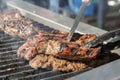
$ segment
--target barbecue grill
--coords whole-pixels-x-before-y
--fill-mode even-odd
[[[93,69],[91,68],[87,68],[80,71],[65,73],[58,71],[51,71],[51,69],[47,68],[40,69],[36,70],[29,67],[28,62],[21,59],[17,57],[16,52],[19,46],[23,44],[26,40],[18,37],[13,37],[9,35],[4,33],[5,32],[0,32],[0,80],[37,80],[41,79],[48,80],[60,80],[64,79],[77,80],[81,79],[82,80],[116,80],[120,79],[120,70],[119,68],[120,64],[120,60],[117,56],[117,60],[111,61],[111,62]],[[7,1],[7,5],[17,9],[25,16],[30,18],[40,23],[41,24],[37,24],[42,26],[39,26],[46,31],[50,29],[52,29],[48,27],[52,27],[52,28],[64,31],[69,31],[73,22],[73,20],[67,17],[64,17],[60,15],[54,13],[50,11],[26,2],[21,0],[17,1],[15,1],[17,0]],[[76,31],[77,32],[81,34],[86,33],[94,33],[98,35],[100,35],[106,32],[106,31],[99,29],[84,23],[80,22]],[[116,50],[118,51],[114,51],[119,54],[120,50]],[[49,12],[49,16],[48,14]]]

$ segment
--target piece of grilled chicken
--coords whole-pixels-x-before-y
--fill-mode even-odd
[[[34,38],[29,40],[25,43],[19,48],[17,53],[18,55],[19,56],[25,58],[26,60],[30,60],[31,59],[37,54],[42,54],[51,55],[61,58],[72,60],[85,60],[89,59],[96,58],[96,56],[97,56],[99,52],[99,48],[86,48],[82,47],[84,44],[90,41],[95,39],[97,37],[93,34],[86,34],[80,37],[79,40],[78,40],[74,42],[68,42],[68,33],[60,33],[52,34],[54,33],[49,34],[45,33],[40,33],[40,34],[35,36]]]
[[[69,61],[64,59],[60,59],[50,55],[48,56],[49,55],[39,54],[35,56],[35,59],[34,57],[31,61],[30,59],[29,65],[33,68],[35,69],[42,68],[48,68],[48,67],[52,69],[53,70],[57,70],[65,72],[75,71],[79,71],[83,69],[88,67],[89,66],[84,63],[79,61]]]
[[[98,58],[87,61],[86,62],[78,61],[67,60],[55,57],[51,55],[39,54],[37,55],[33,58],[33,59],[29,61],[29,65],[33,68],[35,69],[42,68],[49,68],[53,70],[57,70],[65,72],[75,71],[79,71],[84,69],[88,67],[92,67],[93,68],[98,66],[109,62],[110,60],[110,55],[106,54],[101,54]],[[112,59],[112,56],[111,57]]]
[[[31,37],[33,38],[28,39],[28,41],[23,44],[23,45],[19,47],[17,54],[17,55],[26,59],[27,60],[29,60],[37,54],[40,53],[45,53],[48,43],[49,40],[67,40],[67,35],[69,34],[65,33],[59,33],[59,30],[57,33],[56,30],[54,34],[54,31],[48,34],[49,33],[39,33],[38,35]]]
[[[40,29],[41,25],[32,20],[21,15],[21,14],[18,10],[12,9],[8,10],[7,10],[0,14],[0,30],[3,31],[8,34],[14,36],[16,36],[26,39],[34,35],[40,33],[38,32],[42,32],[44,31]]]
[[[76,42],[71,42],[57,41],[49,40],[51,41],[48,41],[47,49],[46,50],[45,54],[51,55],[61,58],[71,60],[82,60],[83,61],[91,59],[96,58],[100,50],[100,48],[88,48],[80,47],[80,45],[75,43]]]

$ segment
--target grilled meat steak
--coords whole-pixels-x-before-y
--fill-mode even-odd
[[[108,63],[110,60],[110,56],[107,55],[109,54],[103,54],[98,57],[98,58],[90,60],[86,62],[76,61],[71,61],[55,57],[51,55],[39,54],[37,55],[36,56],[36,57],[29,61],[29,65],[33,68],[35,69],[42,68],[47,68],[48,67],[53,69],[51,70],[57,70],[65,72],[76,71],[83,70],[84,68],[91,67],[96,67],[103,64]]]
[[[62,58],[72,60],[82,60],[83,61],[84,60],[96,58],[97,54],[98,55],[100,48],[83,48],[79,46],[79,45],[74,42],[68,42],[54,41],[52,40],[48,42],[48,46],[47,47],[45,55],[46,54],[47,54]]]
[[[18,36],[22,38],[27,38],[31,36],[32,35],[37,34],[37,30],[34,26],[33,24],[32,26],[32,21],[26,18],[24,18],[20,20],[9,20],[1,22],[0,23],[1,30],[5,31],[4,32],[13,36]]]
[[[23,17],[20,13],[20,12],[14,9],[12,10],[8,10],[4,12],[2,12],[4,13],[0,15],[0,30],[1,30],[10,35],[14,36],[18,36],[22,38],[27,38],[39,33],[40,32],[42,32],[42,30],[40,30],[38,26],[33,23],[35,22],[30,19]]]
[[[5,10],[4,12],[0,13],[0,30],[4,31],[5,25],[5,23],[7,27],[8,23],[11,24],[15,25],[13,23],[15,22],[11,23],[11,22],[17,20],[21,20],[23,17],[17,10],[13,9],[9,10]]]
[[[47,49],[48,41],[51,40],[67,40],[67,35],[69,34],[65,33],[59,33],[53,34],[55,33],[48,33],[50,34],[46,33],[39,33],[38,35],[34,36],[35,37],[30,39],[20,47],[19,48],[17,54],[17,55],[26,59],[27,60],[29,60],[37,54],[40,53],[45,53],[46,49]]]
[[[32,68],[37,69],[41,67],[42,68],[44,68],[49,67],[53,69],[51,70],[58,70],[66,72],[75,71],[81,70],[87,67],[88,66],[84,63],[80,62],[74,62],[66,60],[56,58],[52,56],[48,56],[43,54],[38,54],[40,55],[36,55],[36,57],[29,62],[29,64]]]
[[[97,54],[98,56],[99,48],[85,48],[81,47],[81,44],[80,46],[79,41],[84,39],[78,39],[80,40],[75,41],[77,42],[68,42],[67,33],[60,33],[56,34],[50,33],[52,34],[42,33],[41,33],[34,38],[30,40],[29,40],[25,43],[19,48],[17,53],[18,55],[19,56],[25,58],[26,60],[30,60],[31,59],[37,54],[44,54],[56,56],[60,58],[62,58],[72,60],[84,60],[96,58]],[[89,38],[92,38],[90,37],[89,37],[85,39],[83,40],[86,40],[87,42],[89,42],[88,39]],[[94,34],[89,34],[89,36],[91,36]],[[85,35],[81,36],[83,37],[87,36]],[[94,37],[93,39],[95,39]]]
[[[96,35],[94,34],[82,34],[84,35],[80,37],[79,40],[76,41],[76,43],[77,43],[81,46],[83,46],[89,42],[95,39],[96,37]]]
[[[0,17],[1,19],[0,20],[6,21],[9,20],[19,20],[23,18],[23,17],[18,10],[14,9],[8,9],[10,10],[6,10],[1,13]]]

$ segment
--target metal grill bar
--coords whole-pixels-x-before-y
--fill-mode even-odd
[[[23,71],[19,73],[6,77],[12,80],[18,80],[18,78],[25,77],[29,75],[33,75],[32,74],[34,75],[35,74],[35,70],[26,70],[28,71]],[[39,73],[39,72],[38,71],[38,73]],[[37,74],[37,73],[36,72],[36,74]]]
[[[16,63],[12,63],[3,65],[0,66],[0,70],[11,68],[13,68],[17,66],[21,66],[24,65],[24,62],[14,62]]]
[[[7,55],[5,54],[9,55],[11,54],[11,55],[15,53],[16,53],[17,50],[12,50],[10,51],[0,52],[1,57],[3,55]]]
[[[2,41],[2,43],[6,43],[7,41],[7,43],[12,42],[17,42],[19,40],[15,38],[11,38],[13,39],[9,39]]]
[[[15,62],[20,61],[19,58],[14,58],[12,59],[2,60],[0,61],[0,65],[3,65],[8,64],[12,62],[14,63]]]
[[[1,58],[2,60],[11,58],[18,57],[16,56],[18,55],[14,54],[12,55],[0,56],[0,60]]]
[[[12,50],[16,50],[18,46],[14,46],[10,47],[12,46],[8,46],[6,47],[2,47],[0,50],[1,51],[6,51],[9,50],[7,51]]]
[[[8,74],[18,72],[16,71],[26,70],[27,68],[27,70],[31,67],[26,66],[28,67],[24,66],[26,67],[19,67],[9,68],[5,70],[1,70],[0,73],[0,75],[4,75],[4,76]]]
[[[17,80],[28,80],[33,79],[31,80],[36,80],[44,78],[53,76],[63,74],[61,72],[57,71],[46,71],[48,72],[44,72],[32,75],[32,74],[25,77],[18,78]],[[46,77],[46,75],[47,75],[47,76]]]
[[[3,35],[3,37],[2,35],[0,39],[2,40],[6,40],[11,39],[11,36],[5,35]]]
[[[84,70],[72,72],[64,74],[58,75],[53,76],[48,78],[44,78],[43,80],[63,80],[74,76],[78,74],[82,73],[91,69],[93,69],[89,67],[89,68],[84,69]],[[68,75],[70,76],[67,76]]]
[[[22,43],[26,41],[16,41],[18,42],[14,42],[4,43],[0,44],[0,47],[6,46],[10,46],[17,45],[15,46],[19,45],[18,46],[22,44]]]

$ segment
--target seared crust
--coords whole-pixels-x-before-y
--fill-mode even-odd
[[[65,59],[72,60],[81,60],[82,61],[92,59],[97,57],[99,53],[100,49],[101,48],[87,48],[79,47],[81,46],[75,43],[76,42],[71,42],[57,41],[50,40],[48,43],[47,50],[46,48],[46,53],[45,54],[53,55],[54,56]]]
[[[35,56],[37,54],[45,54],[54,56],[65,59],[72,60],[78,60],[82,61],[96,58],[98,55],[100,48],[87,48],[81,47],[81,45],[79,43],[75,42],[68,42],[67,34],[66,36],[65,33],[59,33],[55,34],[51,33],[49,34],[45,33],[41,33],[37,35],[34,38],[29,40],[21,46],[18,50],[17,54],[22,57],[23,57],[27,60],[29,60],[33,58],[33,56]],[[85,39],[86,41],[90,42],[88,41],[90,39],[87,38],[91,38],[91,37],[86,38],[88,39],[88,40]],[[89,36],[94,35],[92,34],[88,34],[90,35],[86,35]],[[79,41],[81,40],[82,41],[83,39],[80,38]],[[87,36],[85,35],[81,36],[83,37]],[[33,49],[35,50],[32,50]],[[29,56],[26,56],[27,55]]]
[[[26,59],[26,60],[30,60],[32,58],[37,54],[41,53],[45,53],[46,50],[48,45],[48,41],[51,40],[60,40],[58,39],[63,40],[67,40],[66,37],[67,39],[67,34],[63,33],[59,33],[55,35],[56,34],[48,33],[50,34],[46,33],[40,33],[37,35],[33,37],[35,38],[27,39],[29,40],[20,47],[19,48],[17,54],[17,55]],[[30,50],[33,49],[35,50]]]

